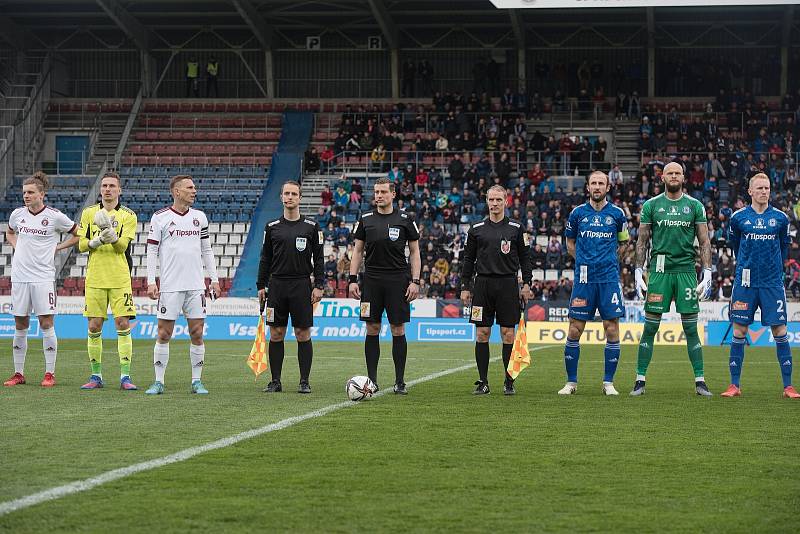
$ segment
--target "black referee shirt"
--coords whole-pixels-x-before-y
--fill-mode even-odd
[[[529,240],[527,235],[520,224],[506,217],[501,221],[496,223],[487,218],[475,224],[469,230],[465,248],[462,271],[462,290],[470,290],[473,282],[473,275],[492,277],[515,277],[521,269],[523,282],[530,285],[532,277]]]
[[[419,233],[417,225],[407,213],[394,209],[390,214],[381,214],[376,210],[363,213],[357,224],[354,234],[354,238],[365,242],[365,273],[375,275],[398,274],[402,273],[409,274],[410,269],[405,252],[407,241],[419,241]]]
[[[267,224],[265,228],[265,233],[256,286],[260,289],[266,288],[271,276],[280,279],[297,279],[306,278],[313,273],[315,287],[324,288],[324,255],[323,250],[324,238],[319,226],[315,221],[304,218],[294,221],[290,221],[282,217]]]

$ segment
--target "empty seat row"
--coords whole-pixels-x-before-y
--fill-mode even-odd
[[[265,131],[261,130],[255,131],[196,131],[186,130],[158,131],[154,130],[140,131],[133,132],[135,141],[182,141],[199,141],[212,140],[235,141],[247,141],[251,140],[258,141],[278,141],[280,138],[280,132],[276,131]]]

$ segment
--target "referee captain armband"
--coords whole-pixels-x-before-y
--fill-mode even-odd
[[[348,279],[348,283],[358,283],[358,275],[354,275],[350,274]]]

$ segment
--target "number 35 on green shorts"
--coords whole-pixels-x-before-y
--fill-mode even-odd
[[[676,305],[676,312],[684,314],[699,313],[699,305],[696,287],[698,283],[694,272],[669,273],[649,272],[648,285],[645,307],[645,312],[662,314],[670,311],[670,304],[674,298]]]

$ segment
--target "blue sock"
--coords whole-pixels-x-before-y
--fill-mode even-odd
[[[729,368],[732,384],[738,387],[740,386],[740,378],[742,370],[744,356],[744,352],[746,339],[737,337],[733,335],[730,347]]]
[[[607,341],[604,352],[604,382],[613,382],[614,377],[620,357],[620,345],[619,341],[615,342]]]
[[[780,337],[775,337],[777,358],[780,366],[784,389],[792,384],[792,377],[793,365],[790,345],[788,339],[788,334]]]
[[[564,350],[564,358],[567,375],[567,382],[577,382],[578,365],[580,354],[580,349],[579,340],[572,340],[568,338]]]

